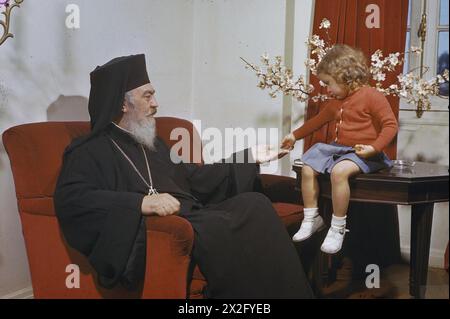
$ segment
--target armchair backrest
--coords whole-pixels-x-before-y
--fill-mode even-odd
[[[90,132],[90,126],[88,122],[43,122],[20,125],[6,130],[3,135],[4,145],[10,159],[14,179],[17,199],[20,203],[25,200],[36,198],[52,198],[62,162],[62,155],[67,145],[75,138]],[[194,140],[198,136],[191,122],[181,119],[169,117],[160,117],[156,119],[157,133],[166,143],[170,147],[179,141],[182,137],[176,135],[171,138],[171,133],[174,128],[181,128],[189,132],[190,140],[190,146],[192,150]],[[40,212],[49,216],[54,214],[53,209]],[[190,159],[194,155],[190,152]]]
[[[5,148],[9,156],[15,184],[16,194],[18,201],[24,199],[48,197],[52,197],[59,172],[62,162],[62,155],[65,148],[73,138],[89,133],[89,123],[85,122],[47,122],[45,123],[36,123],[20,125],[6,130],[3,134],[3,140]]]

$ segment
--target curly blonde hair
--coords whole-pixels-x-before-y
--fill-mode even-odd
[[[330,49],[326,54],[318,65],[317,70],[317,74],[323,73],[331,76],[340,84],[346,85],[349,89],[353,90],[364,85],[368,84],[370,76],[370,72],[367,64],[367,60],[364,54],[361,50],[342,44],[337,44]]]

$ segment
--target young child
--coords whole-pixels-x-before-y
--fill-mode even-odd
[[[328,94],[336,100],[329,101],[324,108],[316,116],[309,120],[302,126],[286,136],[282,141],[281,147],[285,149],[292,149],[296,141],[309,135],[330,121],[336,121],[336,138],[331,144],[317,143],[306,152],[302,158],[303,163],[301,188],[304,205],[304,219],[300,228],[293,237],[293,241],[299,242],[307,239],[314,233],[325,226],[318,210],[319,185],[317,179],[318,174],[330,174],[332,189],[333,214],[330,228],[321,247],[322,252],[332,254],[336,253],[341,249],[346,231],[346,213],[348,208],[350,196],[349,178],[360,173],[370,173],[393,165],[382,150],[390,143],[397,133],[398,129],[397,121],[387,100],[384,95],[368,85],[370,75],[365,56],[362,52],[346,45],[335,45],[325,56],[318,66],[317,71],[317,76],[327,87]]]

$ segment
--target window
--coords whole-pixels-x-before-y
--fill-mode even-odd
[[[406,36],[405,55],[405,60],[404,64],[403,73],[405,74],[409,71],[410,67],[410,55],[408,52],[411,46],[411,17],[412,1],[414,0],[410,0],[409,3],[408,15],[407,30]]]
[[[445,69],[449,69],[449,0],[440,0],[439,17],[439,22],[437,30],[438,34],[437,57],[437,74],[442,73]],[[441,84],[440,94],[449,97],[449,83]]]
[[[424,50],[424,66],[429,68],[423,78],[428,79],[440,73],[445,69],[449,69],[449,0],[409,0],[410,7],[409,10],[407,34],[406,39],[406,52],[412,46],[421,47],[421,41],[418,34],[424,8],[427,15],[427,28],[425,45]],[[419,73],[420,61],[420,56],[406,54],[405,59],[404,72],[411,70],[415,70]],[[432,109],[447,109],[449,100],[436,97],[431,99],[432,105]],[[440,94],[447,97],[449,96],[449,88],[448,83],[441,85]],[[414,108],[415,106],[402,102],[402,108]]]

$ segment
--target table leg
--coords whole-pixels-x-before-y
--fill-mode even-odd
[[[411,227],[410,268],[410,294],[416,298],[424,298],[426,290],[428,267],[429,259],[430,243],[434,203],[428,203],[426,204],[420,204],[412,205]]]
[[[312,283],[313,289],[317,297],[319,298],[323,297],[323,288],[328,286],[328,280],[329,280],[328,276],[329,262],[327,256],[318,249],[314,258],[312,266]]]
[[[327,286],[334,282],[336,279],[337,271],[335,267],[333,267],[335,263],[333,261],[333,256],[319,251],[321,268],[321,272],[320,274],[322,282]],[[322,213],[322,216],[324,220],[326,227],[324,231],[322,231],[321,241],[319,245],[320,246],[324,240],[331,224],[333,209],[332,203],[331,199],[327,198],[322,198],[319,202],[319,209]]]

